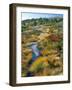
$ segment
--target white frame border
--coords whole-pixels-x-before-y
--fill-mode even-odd
[[[45,9],[43,8],[38,8],[24,7],[17,7],[16,10],[16,33],[17,31],[16,40],[17,40],[16,43],[16,51],[17,49],[16,54],[16,83],[29,83],[44,82],[53,82],[56,81],[54,82],[59,81],[67,81],[68,79],[68,10],[58,9],[54,9],[50,8],[52,9],[48,8],[50,9],[46,8]],[[49,76],[35,77],[23,77],[25,78],[21,77],[21,72],[20,74],[21,70],[21,12],[26,12],[41,13],[50,13],[59,14],[63,14],[63,19],[64,17],[63,22],[63,52],[64,50],[63,55],[63,59],[64,57],[63,62],[64,63],[63,70],[63,75],[55,76],[51,76],[47,77]]]

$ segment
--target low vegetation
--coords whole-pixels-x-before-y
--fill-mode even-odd
[[[22,77],[37,76],[46,76],[59,75],[63,74],[63,18],[61,17],[57,17],[48,19],[47,18],[31,19],[23,20],[22,23],[22,40],[21,44],[22,50],[21,48],[22,52],[22,64],[21,62],[22,66],[22,74],[21,72]],[[33,52],[31,48],[32,43],[36,43],[37,45],[37,47],[40,53],[40,57],[39,55],[34,61],[32,60]]]

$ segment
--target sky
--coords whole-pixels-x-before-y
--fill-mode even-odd
[[[22,20],[32,19],[41,18],[46,18],[59,17],[63,17],[63,14],[56,14],[44,13],[33,13],[25,12],[27,13],[24,12],[20,14],[22,15],[21,16]]]

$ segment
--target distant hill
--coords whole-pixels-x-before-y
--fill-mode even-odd
[[[54,25],[60,27],[62,27],[63,23],[63,18],[61,17],[56,17],[52,18],[42,18],[32,19],[22,20],[22,32],[28,30],[33,30],[34,28],[34,30],[38,28],[39,28],[44,25],[45,26],[50,26]]]

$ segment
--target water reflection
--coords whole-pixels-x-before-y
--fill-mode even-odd
[[[32,52],[32,60],[35,60],[39,55],[40,57],[40,52],[38,48],[37,43],[33,43],[31,46]]]

